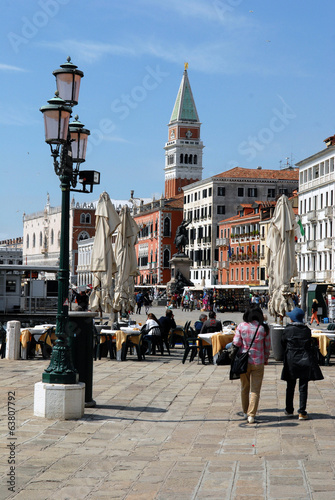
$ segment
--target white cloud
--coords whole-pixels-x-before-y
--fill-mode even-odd
[[[19,72],[23,72],[27,71],[25,69],[10,65],[0,63],[0,71],[10,71]]]

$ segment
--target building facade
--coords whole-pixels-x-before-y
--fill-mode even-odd
[[[190,279],[196,284],[200,284],[204,279],[207,286],[217,284],[218,274],[217,263],[219,259],[219,249],[216,244],[217,239],[220,238],[219,224],[223,219],[232,217],[236,215],[238,206],[253,203],[257,200],[273,201],[282,194],[289,196],[298,188],[298,169],[290,168],[280,170],[258,169],[249,169],[236,167],[230,170],[184,187],[184,218],[190,222],[188,227],[189,235],[189,243],[186,248],[188,254],[192,262]]]
[[[335,138],[331,137],[325,140],[327,148],[297,163],[299,170],[299,213],[305,235],[300,237],[296,246],[297,252],[297,262],[299,279],[317,283],[335,283],[335,274],[333,269],[334,259],[334,228],[335,172]]]
[[[61,223],[61,207],[51,207],[49,195],[47,201],[44,211],[39,212],[28,215],[24,214],[23,221],[23,263],[26,265],[41,266],[59,266]],[[95,203],[76,203],[73,198],[71,203],[70,212],[70,228],[69,232],[70,238],[69,244],[70,258],[70,280],[72,284],[77,284],[78,242],[93,237],[95,233]]]

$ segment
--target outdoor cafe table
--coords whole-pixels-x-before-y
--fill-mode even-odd
[[[327,354],[327,348],[329,344],[330,340],[331,340],[335,339],[335,335],[334,333],[330,333],[320,330],[312,330],[312,337],[317,339],[318,340],[320,353],[324,356],[328,355]]]
[[[100,333],[102,334],[115,336],[116,342],[116,357],[117,361],[122,361],[121,357],[122,349],[122,344],[124,344],[129,336],[130,336],[133,343],[138,343],[139,341],[140,330],[135,328],[120,327],[122,328],[119,330],[106,330],[102,329]]]
[[[20,341],[22,348],[22,357],[26,359],[28,358],[27,346],[31,339],[37,337],[37,342],[41,342],[45,341],[52,349],[53,343],[57,337],[53,331],[49,337],[46,332],[49,328],[56,326],[52,324],[44,324],[42,325],[38,325],[32,328],[22,328],[20,335]],[[40,350],[40,344],[36,344],[36,351]]]
[[[198,336],[200,340],[212,345],[213,359],[213,364],[216,364],[217,359],[220,351],[229,343],[233,340],[234,336],[234,332],[229,329],[225,329],[221,332],[207,333],[199,334]]]

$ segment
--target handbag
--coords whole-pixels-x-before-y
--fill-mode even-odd
[[[247,351],[243,353],[237,354],[233,360],[232,360],[230,372],[230,377],[229,375],[230,380],[234,380],[239,379],[241,374],[243,374],[247,372],[249,351],[251,348],[254,341],[259,328],[259,324],[255,332],[250,345]]]
[[[216,365],[230,365],[231,363],[230,355],[228,350],[224,348],[224,349],[221,350],[217,359]]]

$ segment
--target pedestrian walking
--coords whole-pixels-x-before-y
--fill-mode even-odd
[[[241,398],[243,415],[247,420],[249,424],[255,423],[255,417],[259,404],[260,394],[264,373],[264,365],[268,364],[268,360],[270,352],[270,346],[269,327],[264,321],[264,317],[261,308],[257,305],[251,304],[245,312],[243,316],[243,320],[236,329],[233,341],[233,345],[241,348],[241,352],[246,352],[249,348],[255,333],[256,335],[249,351],[247,372],[240,375],[241,389]]]
[[[308,382],[311,380],[321,380],[324,378],[318,364],[316,356],[311,343],[311,330],[304,323],[305,312],[299,308],[295,308],[291,311],[286,313],[292,322],[286,326],[282,338],[282,345],[285,350],[284,355],[284,362],[281,379],[287,381],[286,396],[285,415],[289,417],[294,417],[294,395],[297,379],[299,379],[299,408],[298,410],[299,420],[308,420],[308,415],[306,410],[308,394]]]
[[[312,303],[311,310],[312,314],[311,315],[310,325],[312,325],[313,321],[315,320],[318,326],[319,324],[319,322],[317,314],[318,310],[318,302],[316,298],[314,298]]]

